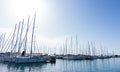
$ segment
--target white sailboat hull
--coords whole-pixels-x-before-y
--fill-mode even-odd
[[[15,59],[15,63],[34,63],[38,62],[42,63],[43,62],[47,62],[48,59],[49,61],[49,57],[43,57],[45,56],[41,57],[16,57]]]

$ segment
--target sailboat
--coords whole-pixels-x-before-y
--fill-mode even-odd
[[[83,55],[75,54],[75,49],[70,51],[72,51],[72,53],[71,54],[67,54],[63,56],[63,59],[66,60],[81,60],[85,59],[85,56]],[[70,48],[73,49],[73,45],[72,36],[71,39],[70,46],[71,44]],[[78,46],[77,36],[76,37],[76,49],[78,49],[78,47],[77,44]],[[67,43],[66,42],[66,44],[67,44]],[[70,49],[69,48],[69,50],[70,50]]]
[[[34,42],[33,44],[34,40],[33,42],[34,38],[34,33],[35,23],[35,19],[36,15],[35,13],[34,18],[33,25],[32,32],[31,45],[30,54],[26,54],[26,47],[25,48],[20,57],[20,55],[19,55],[15,57],[15,63],[30,63],[43,62],[55,62],[56,60],[54,56],[45,55],[39,54],[33,54],[33,46]],[[27,37],[27,32],[26,34],[26,39]],[[27,38],[26,40],[25,38],[25,44],[26,42]],[[26,46],[26,44],[24,45]],[[28,29],[27,30],[28,32]]]

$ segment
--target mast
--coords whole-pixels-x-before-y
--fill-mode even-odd
[[[27,28],[26,29],[25,40],[24,51],[26,55],[27,42],[27,38],[29,26],[29,21],[30,15],[28,18]]]
[[[35,40],[36,38],[34,35],[34,53],[36,48],[35,42],[36,43],[35,41],[37,40]]]
[[[20,47],[21,49],[22,42],[21,42],[23,29],[24,19],[23,20],[21,28],[20,38],[19,43],[18,50],[18,54],[20,51]]]
[[[31,44],[31,46],[30,57],[32,53],[33,41],[34,34],[35,22],[36,14],[35,12],[33,24],[32,35]]]
[[[11,46],[11,51],[12,53],[12,49],[14,44],[13,43],[15,35],[16,28],[17,24],[15,24],[15,26],[12,39]]]
[[[74,52],[73,50],[73,46],[72,43],[73,45],[72,40],[72,35],[71,38],[71,43],[70,41],[71,47],[70,46],[71,50],[71,54],[75,53]]]
[[[15,44],[13,50],[15,51],[16,51],[16,48],[18,43],[18,39],[20,27],[21,22],[20,21],[18,27],[17,31],[17,35]],[[15,49],[15,50],[14,50],[14,49]]]
[[[91,51],[89,41],[88,44],[88,55],[91,55]]]
[[[84,45],[85,44],[81,45],[80,51],[81,49],[80,53],[83,55],[85,55],[85,51]]]
[[[103,52],[103,47],[101,43],[100,46],[101,52],[100,50],[101,54],[99,55],[103,56],[104,55]]]
[[[66,53],[67,55],[67,37],[66,40],[66,48],[65,46],[66,50],[65,49]]]
[[[76,49],[75,50],[77,55],[79,53],[78,46],[78,39],[76,34]],[[77,50],[77,51],[76,52],[76,50]]]
[[[92,48],[92,55],[95,56],[96,55],[95,50],[96,52],[95,46],[95,42],[91,42]]]

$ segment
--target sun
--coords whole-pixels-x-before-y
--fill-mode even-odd
[[[11,0],[10,3],[10,8],[12,15],[14,15],[16,18],[18,20],[28,17],[28,15],[33,15],[35,11],[36,13],[37,11],[37,16],[38,14],[40,18],[41,16],[41,19],[49,14],[47,13],[49,9],[48,2],[44,0]]]

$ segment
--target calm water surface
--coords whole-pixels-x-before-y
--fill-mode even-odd
[[[32,64],[22,64],[6,63],[0,63],[0,72],[120,72],[120,58],[113,58],[111,59],[107,59],[99,60],[101,59],[95,60],[79,60],[75,61],[69,60],[57,60],[55,64],[53,63],[54,64],[48,63],[44,63],[40,64],[42,63]]]

